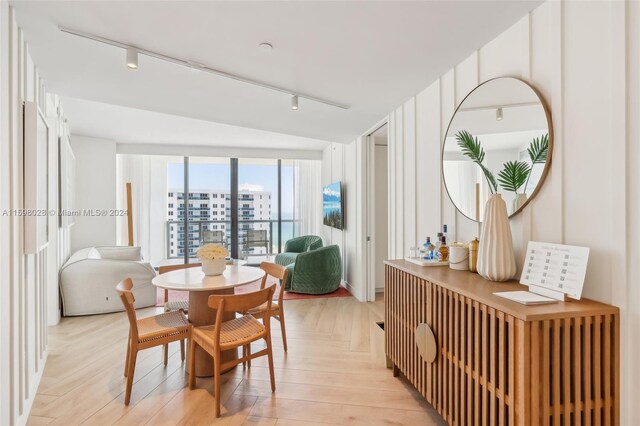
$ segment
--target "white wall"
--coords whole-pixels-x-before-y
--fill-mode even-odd
[[[337,143],[333,143],[323,151],[322,173],[322,186],[339,181],[343,182],[344,216],[345,230],[340,230],[321,224],[321,235],[325,245],[335,244],[339,246],[342,255],[343,277],[344,283],[351,292],[361,300],[365,297],[364,293],[365,289],[360,278],[360,271],[356,263],[360,255],[359,245],[357,244],[358,238],[362,231],[363,221],[359,220],[360,216],[357,203],[357,196],[363,192],[359,186],[363,183],[357,178],[359,170],[356,166],[357,161],[356,152],[358,144],[354,142],[348,145]]]
[[[116,209],[116,141],[74,135],[71,139],[72,148],[76,158],[76,208],[81,211],[85,209],[110,211]],[[111,215],[95,216],[82,214],[76,219],[71,231],[71,248],[72,252],[91,246],[116,245],[116,216]]]
[[[376,291],[382,291],[384,288],[384,266],[383,261],[387,259],[388,251],[388,171],[388,147],[385,145],[375,145],[375,153],[374,157],[375,161],[375,227],[376,231],[375,236],[375,257],[376,261],[375,282],[375,287]]]
[[[534,240],[588,246],[591,252],[583,296],[618,306],[621,310],[621,424],[640,424],[640,412],[632,404],[640,399],[640,366],[632,360],[640,351],[640,269],[640,225],[636,216],[640,203],[640,131],[639,127],[640,105],[640,4],[636,2],[551,2],[541,5],[487,45],[483,46],[428,87],[389,114],[390,137],[389,141],[390,209],[390,254],[392,258],[401,258],[426,235],[433,235],[447,222],[459,241],[469,241],[478,235],[478,225],[456,212],[441,182],[441,143],[454,110],[468,92],[481,82],[498,76],[514,76],[528,81],[540,90],[550,107],[554,125],[555,141],[551,171],[539,194],[522,213],[510,220],[519,268],[528,242]],[[334,170],[357,170],[359,159],[333,153],[340,148],[335,147],[323,157],[323,170],[336,177]],[[342,149],[358,150],[363,138]],[[347,188],[359,184],[344,175]],[[350,257],[347,261],[358,263],[363,257]],[[351,281],[353,288],[362,286],[361,282]]]
[[[69,255],[69,238],[68,229],[58,229],[58,218],[54,216],[49,217],[50,231],[49,244],[37,254],[23,255],[23,217],[9,213],[13,209],[23,209],[23,158],[22,105],[25,100],[35,101],[45,116],[50,131],[49,150],[49,208],[57,209],[58,185],[57,136],[66,132],[61,108],[56,97],[47,94],[42,80],[31,58],[21,30],[16,24],[13,11],[6,2],[0,2],[0,209],[0,265],[0,425],[25,423],[41,377],[47,356],[47,325],[58,321],[57,268]]]
[[[633,362],[635,354],[640,353],[640,247],[640,224],[637,218],[640,204],[640,119],[640,2],[572,2],[550,1],[535,9],[494,40],[479,49],[432,84],[389,114],[389,203],[394,207],[389,210],[389,253],[391,258],[401,258],[426,235],[435,235],[446,222],[459,241],[470,241],[479,234],[479,226],[458,213],[448,197],[441,180],[441,147],[452,113],[467,93],[480,83],[494,77],[507,76],[522,78],[539,89],[551,108],[555,136],[552,167],[541,191],[522,213],[510,220],[519,269],[527,242],[532,240],[589,246],[591,255],[583,296],[618,306],[621,311],[621,424],[640,424],[640,411],[634,409],[633,402],[640,400],[640,366]],[[349,188],[360,188],[361,147],[365,139],[361,137],[343,148],[334,144],[323,154],[323,184],[343,176]],[[351,265],[365,261],[358,249],[366,244],[351,218],[341,236],[325,229],[324,236],[333,241],[354,238],[355,248],[347,252],[357,256],[347,258]],[[349,282],[353,289],[362,289],[361,274],[355,270]],[[346,179],[346,170],[356,171],[353,180]],[[347,149],[358,154],[355,158],[343,155]],[[354,295],[365,301],[363,294],[355,290]],[[359,211],[356,220],[363,221],[365,216]]]

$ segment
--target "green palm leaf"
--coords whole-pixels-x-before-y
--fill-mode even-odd
[[[498,180],[501,186],[507,191],[511,191],[517,193],[520,187],[524,185],[528,178],[530,170],[529,165],[523,161],[510,161],[505,163],[504,164],[504,168],[498,174]]]
[[[489,184],[492,189],[491,193],[496,193],[498,190],[498,185],[494,176],[492,172],[487,168],[483,165],[481,164],[479,165],[483,172]]]
[[[531,160],[532,164],[545,163],[547,159],[548,150],[549,146],[549,137],[548,133],[538,138],[534,138],[530,145],[528,149],[529,156]]]
[[[473,137],[470,133],[465,130],[462,130],[456,134],[456,138],[458,146],[462,149],[463,154],[467,156],[473,161],[478,164],[482,163],[484,159],[485,154],[483,149],[478,139]]]
[[[497,184],[495,178],[489,169],[482,164],[485,156],[485,153],[478,138],[474,138],[470,133],[465,130],[457,132],[456,137],[457,144],[461,149],[463,154],[469,158],[481,168],[490,187],[491,192],[493,193],[497,192]]]

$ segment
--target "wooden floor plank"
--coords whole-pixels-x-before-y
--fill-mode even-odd
[[[444,425],[441,418],[403,378],[392,378],[392,372],[384,367],[384,334],[374,322],[384,318],[383,298],[374,303],[361,303],[352,298],[335,298],[291,300],[285,302],[289,352],[284,352],[278,323],[273,321],[273,338],[276,392],[271,394],[266,357],[255,359],[249,369],[239,367],[223,376],[221,384],[222,418],[214,419],[213,379],[199,378],[195,390],[188,390],[185,365],[181,362],[177,344],[171,344],[169,364],[164,368],[160,347],[139,353],[130,406],[123,405],[124,379],[122,375],[128,322],[124,313],[66,318],[49,332],[49,359],[28,421],[30,425],[48,424],[125,425],[179,425],[183,424],[312,426],[331,424],[370,425],[391,423],[397,425]],[[138,310],[140,318],[160,311],[157,307]]]

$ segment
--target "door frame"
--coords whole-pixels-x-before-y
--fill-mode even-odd
[[[375,143],[373,134],[385,126],[387,126],[387,139],[389,142],[389,117],[385,117],[368,131],[364,133],[362,148],[363,148],[363,171],[365,184],[363,205],[364,209],[364,226],[365,232],[361,243],[365,250],[364,262],[365,292],[366,301],[373,302],[376,297],[375,274],[375,246],[376,242],[375,213]],[[387,205],[388,213],[390,213],[390,204],[388,201]],[[387,171],[387,185],[389,185],[389,175]],[[387,233],[389,233],[389,226],[387,223]],[[389,249],[387,246],[387,257],[389,253]]]

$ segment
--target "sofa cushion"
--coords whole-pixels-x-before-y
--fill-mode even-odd
[[[286,268],[288,272],[287,279],[286,283],[284,283],[284,289],[288,291],[289,290],[291,289],[291,283],[292,283],[295,266],[295,262],[291,264],[287,265]]]
[[[322,240],[320,237],[316,236],[308,236],[305,238],[305,242],[304,251],[306,252],[314,250],[322,247],[323,245]]]
[[[60,270],[60,289],[64,316],[70,316],[96,314],[122,311],[124,307],[114,286],[125,278],[132,278],[134,285],[133,291],[136,301],[136,308],[155,305],[157,296],[157,288],[150,283],[156,274],[150,264],[137,260],[126,260],[102,259],[99,250],[106,247],[82,249],[72,255]],[[120,247],[114,247],[118,253],[113,253],[109,250],[103,250],[106,256],[128,254],[132,259],[135,254],[139,257],[138,248]]]
[[[276,254],[275,263],[282,266],[287,266],[296,262],[296,258],[299,254],[300,253],[286,252],[284,253]]]
[[[313,294],[323,294],[332,292],[338,289],[340,285],[342,273],[341,258],[339,247],[335,244],[303,253],[300,253],[297,257],[294,264],[295,274],[292,274],[291,283],[288,290],[296,293]],[[286,267],[289,269],[291,265]]]
[[[111,246],[109,247],[96,247],[95,250],[100,254],[100,259],[115,260],[138,261],[142,260],[141,251],[141,247],[117,246]]]

